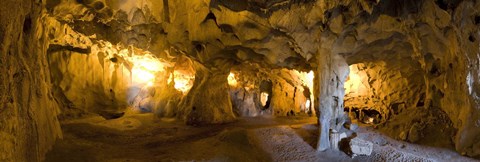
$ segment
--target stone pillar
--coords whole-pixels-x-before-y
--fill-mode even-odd
[[[180,108],[182,109],[184,118],[187,124],[190,125],[219,124],[233,121],[235,118],[232,109],[231,99],[229,93],[229,87],[227,79],[229,72],[224,70],[211,70],[206,68],[200,64],[196,63],[194,66],[196,70],[195,81],[193,86],[187,95],[180,104]]]
[[[318,66],[315,78],[318,83],[318,102],[318,108],[319,114],[318,116],[320,129],[320,135],[318,145],[318,150],[323,151],[331,147],[331,145],[338,145],[336,144],[331,144],[330,140],[330,133],[334,133],[338,132],[338,125],[344,124],[336,122],[342,120],[336,120],[343,118],[343,112],[344,104],[343,106],[344,90],[344,82],[348,76],[349,70],[348,66],[346,62],[343,57],[337,54],[327,53],[319,55],[318,60]]]

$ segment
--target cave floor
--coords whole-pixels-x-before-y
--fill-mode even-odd
[[[473,161],[473,159],[461,156],[452,150],[422,146],[394,140],[379,133],[371,127],[360,127],[357,131],[358,137],[375,143],[372,156],[358,156],[352,159],[342,152],[330,150],[319,152],[315,151],[317,133],[316,118],[308,117],[266,117],[240,118],[235,122],[227,124],[197,127],[187,126],[178,120],[166,118],[159,119],[150,114],[137,114],[135,115],[127,115],[121,118],[109,120],[96,116],[62,122],[62,127],[64,134],[63,140],[58,140],[53,149],[47,154],[46,161],[67,161],[71,162],[80,161],[124,162],[147,161]]]

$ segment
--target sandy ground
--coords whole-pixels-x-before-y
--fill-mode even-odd
[[[72,162],[81,161],[121,162],[152,161],[463,161],[474,161],[476,160],[461,156],[452,150],[422,146],[394,140],[383,135],[368,127],[359,127],[358,132],[358,137],[374,143],[374,149],[371,156],[358,156],[352,159],[341,151],[328,150],[324,152],[318,152],[314,149],[317,144],[316,139],[318,132],[315,118],[302,117],[278,118],[269,117],[241,118],[236,122],[228,124],[199,127],[187,126],[180,121],[173,119],[159,119],[150,114],[129,115],[118,119],[105,120],[99,116],[63,122],[64,139],[57,142],[52,151],[47,154],[46,161],[67,161]]]

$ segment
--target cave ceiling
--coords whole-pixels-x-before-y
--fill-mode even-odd
[[[260,63],[264,66],[271,67],[282,67],[302,69],[311,69],[311,66],[315,66],[315,55],[318,51],[321,43],[322,32],[329,30],[338,35],[335,31],[342,30],[335,18],[343,15],[342,21],[355,21],[354,17],[372,13],[377,1],[325,1],[303,0],[248,0],[242,1],[224,0],[170,1],[166,0],[160,1],[108,0],[48,0],[46,4],[48,14],[65,27],[64,33],[56,33],[49,36],[54,38],[58,37],[62,38],[66,35],[73,35],[71,42],[53,42],[50,47],[72,49],[82,52],[88,53],[92,44],[101,40],[105,40],[115,44],[131,45],[150,51],[160,57],[166,57],[165,50],[174,55],[184,54],[209,67],[231,66],[249,62]]]

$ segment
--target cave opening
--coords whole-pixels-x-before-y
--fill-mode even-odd
[[[272,89],[273,87],[272,82],[266,81],[261,81],[260,86],[260,93],[261,91],[260,98],[261,104],[263,108],[263,110],[270,108],[270,104],[272,97]]]
[[[0,161],[474,161],[480,158],[480,43],[480,0],[444,0],[346,0],[334,1],[312,0],[187,0],[5,0],[0,2],[0,146]]]

